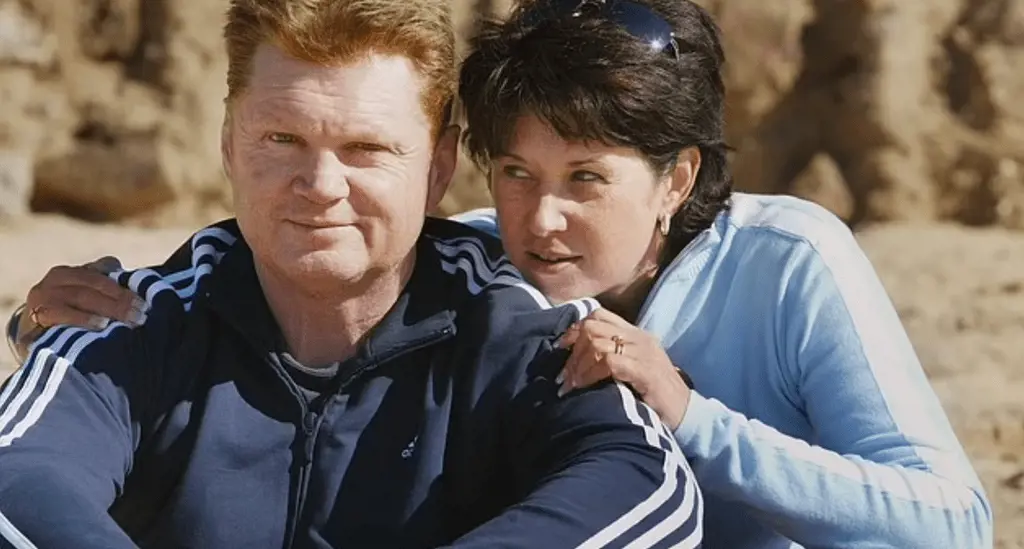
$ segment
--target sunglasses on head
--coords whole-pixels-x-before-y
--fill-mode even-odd
[[[680,54],[678,44],[671,25],[663,18],[651,9],[641,4],[627,0],[540,0],[522,19],[524,26],[533,27],[547,19],[569,16],[574,18],[589,17],[601,17],[620,26],[631,35],[649,45],[652,51],[671,54],[677,60]]]

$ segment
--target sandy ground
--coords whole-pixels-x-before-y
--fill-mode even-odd
[[[984,482],[996,511],[997,548],[1024,549],[1024,367],[1021,363],[1024,352],[1024,233],[939,225],[885,225],[861,230],[860,238],[886,284],[906,324],[934,386]],[[38,216],[0,230],[0,317],[5,318],[29,288],[53,263],[78,264],[106,254],[119,255],[129,267],[160,261],[192,232],[188,229],[149,230],[82,224],[58,217]],[[7,353],[0,351],[0,380],[13,370],[13,362]]]

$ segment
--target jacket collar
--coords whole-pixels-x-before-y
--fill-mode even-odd
[[[450,278],[441,269],[436,250],[427,237],[421,235],[417,243],[417,258],[412,275],[395,303],[356,351],[354,358],[359,363],[384,361],[393,356],[447,337],[455,332],[453,305],[457,296],[453,295]],[[242,335],[257,352],[264,354],[277,352],[275,341],[279,341],[280,328],[268,305],[257,277],[252,252],[242,235],[227,252],[213,272],[203,296],[203,303],[211,309],[225,322]]]

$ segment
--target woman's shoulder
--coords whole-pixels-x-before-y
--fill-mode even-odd
[[[833,213],[819,204],[793,196],[740,193],[735,193],[729,210],[720,217],[717,229],[726,234],[731,233],[760,239],[783,240],[807,243],[814,247],[827,243],[839,242],[848,243],[853,242],[853,236],[849,227]]]
[[[733,278],[784,279],[796,265],[809,263],[842,264],[863,254],[850,228],[834,214],[818,204],[794,196],[734,193],[729,209],[720,214],[713,225],[684,250],[669,267],[667,275],[673,277],[680,273],[688,277],[705,278]]]

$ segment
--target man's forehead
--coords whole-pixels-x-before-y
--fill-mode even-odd
[[[249,91],[256,95],[272,95],[283,96],[294,90],[306,93],[332,96],[345,101],[385,101],[396,107],[419,105],[425,83],[412,61],[403,56],[381,54],[369,52],[335,64],[326,65],[295,58],[273,45],[265,44],[257,49],[248,85]]]
[[[272,45],[262,45],[256,52],[248,88],[242,97],[244,116],[251,120],[255,117],[268,122],[274,120],[281,121],[331,123],[343,119],[349,123],[365,118],[372,124],[430,125],[421,102],[424,80],[408,57],[369,53],[328,66],[296,58]]]

